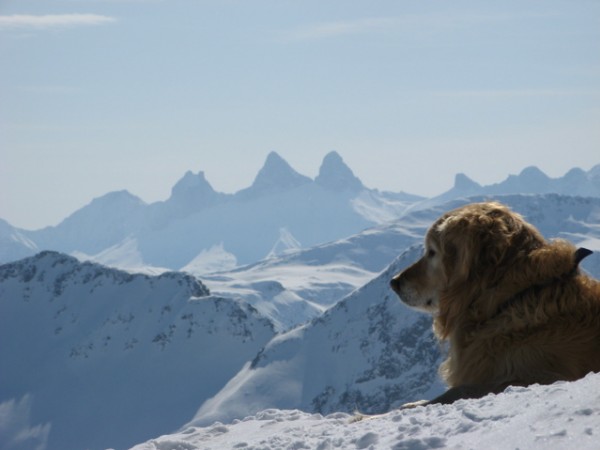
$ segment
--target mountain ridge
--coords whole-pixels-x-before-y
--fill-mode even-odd
[[[76,254],[81,258],[112,264],[118,267],[136,270],[143,266],[179,270],[217,246],[221,245],[224,258],[212,268],[207,260],[200,265],[208,273],[222,268],[225,260],[241,265],[261,260],[280,244],[280,230],[285,229],[306,248],[354,234],[365,228],[395,220],[408,211],[429,208],[455,199],[481,195],[496,195],[520,192],[533,194],[554,192],[562,194],[600,197],[600,164],[587,171],[575,168],[559,178],[550,178],[535,166],[527,167],[517,175],[510,175],[501,183],[482,186],[463,174],[457,174],[453,188],[438,196],[428,199],[366,188],[336,151],[325,154],[318,175],[314,180],[298,173],[277,152],[270,152],[251,186],[232,194],[216,192],[201,171],[195,174],[188,170],[174,186],[168,200],[148,204],[126,191],[116,191],[97,198],[62,221],[58,226],[29,231],[8,226],[0,227],[0,262],[6,262],[46,249]],[[242,235],[252,235],[253,243],[248,242]]]

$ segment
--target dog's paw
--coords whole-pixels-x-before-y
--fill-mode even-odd
[[[407,403],[403,404],[400,408],[401,409],[412,409],[421,406],[425,406],[429,404],[429,401],[425,400],[419,400],[419,401]]]
[[[354,423],[362,421],[368,418],[369,416],[358,413],[356,413],[350,418],[349,423]]]

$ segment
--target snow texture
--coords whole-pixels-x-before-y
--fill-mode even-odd
[[[598,448],[600,424],[600,374],[592,374],[573,383],[561,382],[546,386],[534,385],[527,388],[509,388],[503,393],[474,400],[461,400],[451,405],[434,405],[406,410],[396,410],[380,416],[354,421],[355,415],[336,412],[325,416],[293,410],[270,409],[227,424],[217,422],[205,427],[186,427],[174,434],[163,436],[133,447],[133,450],[176,450],[236,449],[253,450],[300,449],[331,450],[336,449],[369,449],[422,450],[439,448],[456,449],[485,449],[506,450],[521,449],[590,450]]]

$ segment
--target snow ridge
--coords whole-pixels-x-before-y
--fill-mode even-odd
[[[218,422],[206,427],[185,427],[180,432],[160,437],[134,447],[133,450],[159,450],[180,448],[190,450],[211,448],[256,450],[261,449],[374,449],[419,450],[439,448],[491,448],[499,450],[512,450],[516,448],[570,450],[574,448],[581,450],[592,450],[598,447],[598,424],[600,420],[600,374],[591,374],[583,379],[570,383],[561,382],[547,386],[534,385],[527,388],[509,388],[506,392],[474,400],[461,400],[452,405],[436,405],[408,410],[398,410],[366,420],[354,422],[352,414],[334,413],[325,416],[293,410],[269,409],[248,417],[225,424]]]

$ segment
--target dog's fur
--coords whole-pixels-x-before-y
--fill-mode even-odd
[[[418,402],[407,406],[434,403],[451,403],[460,398],[473,398],[500,391],[510,385],[548,384],[560,380],[574,380],[600,370],[600,282],[585,275],[578,268],[578,263],[588,252],[579,253],[573,245],[563,240],[546,241],[538,231],[520,216],[499,203],[475,203],[446,213],[431,226],[425,238],[425,254],[420,260],[394,277],[391,285],[403,302],[414,308],[431,313],[434,317],[433,331],[439,339],[449,341],[449,356],[440,368],[440,374],[451,389],[430,402]]]

